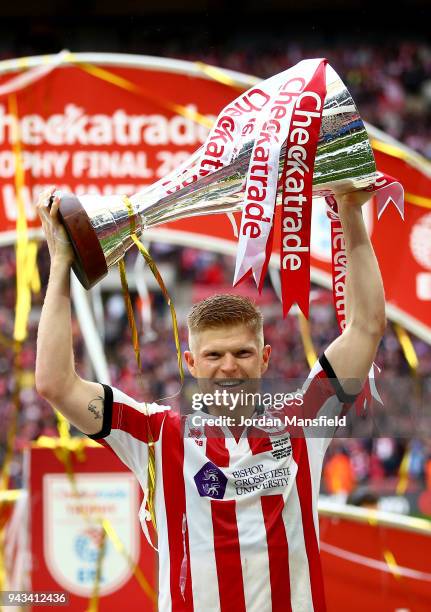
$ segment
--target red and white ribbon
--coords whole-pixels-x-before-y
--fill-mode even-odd
[[[345,300],[346,288],[346,280],[347,260],[345,248],[345,243],[342,225],[338,212],[338,206],[336,200],[333,196],[325,197],[327,205],[327,215],[330,219],[331,235],[332,284],[333,300],[338,325],[341,333],[343,333],[346,327],[346,304]],[[356,413],[361,414],[366,410],[370,403],[372,397],[376,399],[379,403],[383,404],[375,384],[375,379],[376,371],[380,373],[380,369],[374,362],[361,392],[355,401]],[[401,208],[403,213],[403,202]]]
[[[323,107],[326,94],[326,61],[321,61],[307,86],[297,100],[294,108],[292,122],[286,144],[286,151],[282,176],[282,212],[280,258],[283,317],[288,313],[292,304],[296,302],[304,315],[308,318],[310,284],[310,242],[312,203],[312,187],[315,157],[320,130]]]
[[[302,127],[305,119],[292,121],[296,108],[298,114],[306,112],[308,90],[316,74],[322,72],[324,81],[324,67],[327,61],[318,59],[304,61],[277,76],[277,87],[265,109],[253,147],[247,178],[238,246],[234,284],[238,283],[252,272],[256,283],[261,289],[272,248],[272,227],[278,186],[279,166],[282,145],[289,142],[289,135],[296,134],[298,139],[308,137],[308,132],[301,127],[296,127],[296,123]],[[301,154],[298,150],[306,154],[306,149],[297,140],[294,153],[289,160],[299,167],[304,166],[302,161],[295,161]]]
[[[165,190],[165,194],[170,194],[189,185],[229,164],[240,149],[242,141],[246,138],[251,139],[257,123],[262,115],[262,111],[271,99],[271,90],[275,87],[279,74],[263,82],[264,87],[254,87],[247,91],[225,107],[218,116],[203,146],[183,166],[180,173],[176,170],[163,180],[162,184]]]
[[[249,147],[251,151],[247,173],[243,180],[244,196],[234,279],[234,286],[252,274],[260,291],[261,290],[272,250],[274,220],[277,194],[281,189],[281,233],[280,260],[283,315],[287,314],[293,303],[297,303],[304,314],[308,318],[310,283],[310,240],[314,165],[326,92],[327,62],[324,58],[303,61],[291,68],[266,80],[242,94],[224,108],[217,118],[204,145],[178,169],[150,188],[159,190],[160,196],[173,193],[232,163],[238,155]],[[375,182],[368,190],[375,192],[379,218],[391,200],[403,216],[403,188],[393,177],[379,173]],[[285,151],[282,171],[280,176],[280,160],[284,143]],[[332,229],[342,234],[342,230],[334,224]],[[342,259],[341,252],[334,255]]]
[[[366,191],[373,192],[377,205],[377,216],[379,220],[388,205],[392,202],[396,207],[400,215],[404,220],[404,190],[401,184],[393,177],[387,174],[378,171],[378,176],[374,184],[367,188]]]

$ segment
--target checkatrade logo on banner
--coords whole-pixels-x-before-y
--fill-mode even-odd
[[[83,107],[67,103],[60,111],[47,116],[33,112],[20,117],[18,121],[0,103],[0,174],[1,192],[6,219],[11,222],[16,221],[16,209],[14,177],[16,161],[12,147],[17,141],[17,134],[23,148],[22,159],[27,178],[24,197],[30,220],[37,218],[31,204],[45,185],[54,182],[64,189],[81,193],[100,193],[106,195],[117,193],[132,193],[150,182],[162,177],[189,157],[190,149],[181,151],[181,147],[197,147],[205,140],[207,129],[179,115],[168,117],[161,114],[134,114],[118,107],[110,114],[94,113]],[[197,111],[197,107],[191,104],[185,107],[192,113]]]

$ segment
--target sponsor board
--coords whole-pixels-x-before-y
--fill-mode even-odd
[[[72,491],[67,474],[46,474],[43,479],[44,511],[44,554],[47,565],[56,582],[69,592],[86,597],[90,596],[93,591],[103,534],[98,518],[102,517],[110,521],[129,554],[134,564],[139,559],[139,539],[135,537],[138,526],[136,509],[138,502],[137,482],[132,473],[80,474],[77,483],[79,497]],[[110,540],[106,539],[104,556],[100,581],[100,596],[106,595],[121,588],[132,576],[130,565],[127,561],[115,548]]]

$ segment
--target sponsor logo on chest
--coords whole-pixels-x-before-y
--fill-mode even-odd
[[[272,438],[269,445],[265,445],[262,451],[253,455],[249,449],[247,453],[242,454],[238,451],[231,454],[229,467],[220,467],[202,455],[202,449],[195,446],[195,453],[196,463],[200,464],[201,468],[192,470],[194,482],[200,497],[206,497],[216,500],[236,499],[240,500],[248,497],[272,494],[285,494],[290,486],[296,473],[296,465],[292,459],[292,448],[289,436]],[[202,459],[206,460],[202,466]]]

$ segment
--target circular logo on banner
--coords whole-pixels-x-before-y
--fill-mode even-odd
[[[431,213],[427,213],[421,217],[413,227],[410,234],[410,247],[412,255],[418,264],[427,270],[431,270]],[[431,301],[431,274],[428,272],[421,272],[416,275],[416,295],[418,299],[426,301]]]
[[[427,213],[421,217],[413,227],[410,236],[410,246],[412,254],[418,264],[431,271],[431,213]]]

